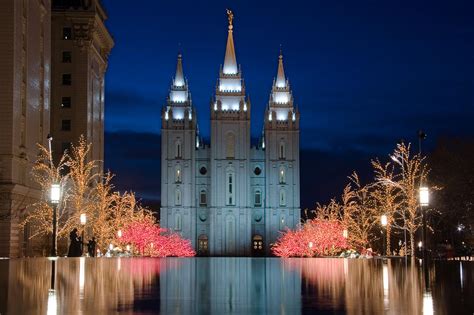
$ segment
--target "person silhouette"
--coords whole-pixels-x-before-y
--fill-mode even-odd
[[[82,241],[80,237],[78,236],[78,232],[77,228],[74,228],[70,233],[70,243],[67,257],[78,257],[82,256],[82,252],[81,251],[82,247],[81,245]]]
[[[95,257],[96,253],[96,242],[95,237],[92,237],[92,239],[88,241],[87,247],[88,251],[90,257]]]

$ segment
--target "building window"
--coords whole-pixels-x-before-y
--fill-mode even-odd
[[[199,203],[202,206],[206,206],[207,204],[207,194],[206,190],[202,189],[200,192]]]
[[[72,29],[69,27],[64,27],[63,29],[63,33],[62,37],[64,40],[68,40],[72,39]]]
[[[284,141],[282,141],[280,142],[279,151],[279,159],[284,159],[286,158],[285,145]]]
[[[61,130],[64,131],[70,131],[71,129],[71,120],[62,120],[61,126]]]
[[[182,148],[181,141],[179,140],[177,140],[175,144],[175,157],[178,158],[182,158]]]
[[[182,173],[180,165],[177,165],[175,171],[175,182],[180,183],[182,180]]]
[[[180,206],[182,203],[182,194],[180,189],[176,189],[175,194],[175,204],[176,206]]]
[[[72,83],[72,78],[71,74],[63,74],[62,77],[62,85],[65,85],[70,86]]]
[[[228,171],[226,175],[226,204],[229,205],[235,205],[235,175],[233,171]]]
[[[71,97],[62,97],[61,106],[61,108],[71,108]]]
[[[261,169],[261,168],[257,166],[256,168],[255,166],[254,173],[257,177],[258,176],[260,175],[262,170]]]
[[[226,158],[230,159],[234,158],[235,154],[235,135],[232,133],[228,133],[226,137]]]
[[[175,226],[174,230],[179,231],[182,229],[182,219],[181,214],[177,213],[175,216]]]
[[[280,206],[286,206],[286,193],[285,189],[281,188],[283,189],[280,189],[280,193],[279,202]]]
[[[279,183],[282,184],[286,183],[286,178],[285,169],[282,165],[282,167],[280,167],[279,176]]]
[[[198,254],[202,256],[207,255],[208,253],[208,236],[204,234],[203,234],[198,237]]]
[[[254,253],[257,253],[263,250],[263,237],[260,235],[254,235],[252,241],[252,249]]]
[[[262,199],[261,192],[262,191],[259,190],[255,191],[254,201],[254,205],[257,206],[261,206],[262,202]]]
[[[72,52],[70,51],[63,51],[62,54],[62,62],[65,63],[71,63],[72,61]]]
[[[286,226],[285,217],[285,215],[281,215],[280,218],[280,223],[279,221],[280,228],[278,229],[283,230],[284,230]]]

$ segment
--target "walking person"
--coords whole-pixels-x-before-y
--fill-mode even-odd
[[[92,239],[88,241],[87,248],[89,256],[90,257],[95,257],[96,255],[96,242],[95,237],[92,237]]]

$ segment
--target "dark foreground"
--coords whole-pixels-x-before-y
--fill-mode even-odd
[[[125,313],[148,314],[154,313],[169,314],[308,314],[317,312],[331,314],[474,314],[474,262],[437,262],[424,272],[418,261],[390,260],[385,263],[381,260],[244,258],[173,258],[163,259],[141,258],[61,258],[55,262],[55,292],[50,291],[53,262],[47,259],[24,259],[0,260],[0,314],[94,314]]]

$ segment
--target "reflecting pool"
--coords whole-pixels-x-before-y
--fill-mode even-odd
[[[348,314],[474,314],[474,262],[460,261],[436,262],[424,270],[418,261],[392,260],[367,260],[328,258],[314,259],[240,258],[61,258],[55,261],[41,258],[0,260],[0,314],[107,314],[111,313],[144,314],[307,314],[315,313]]]

